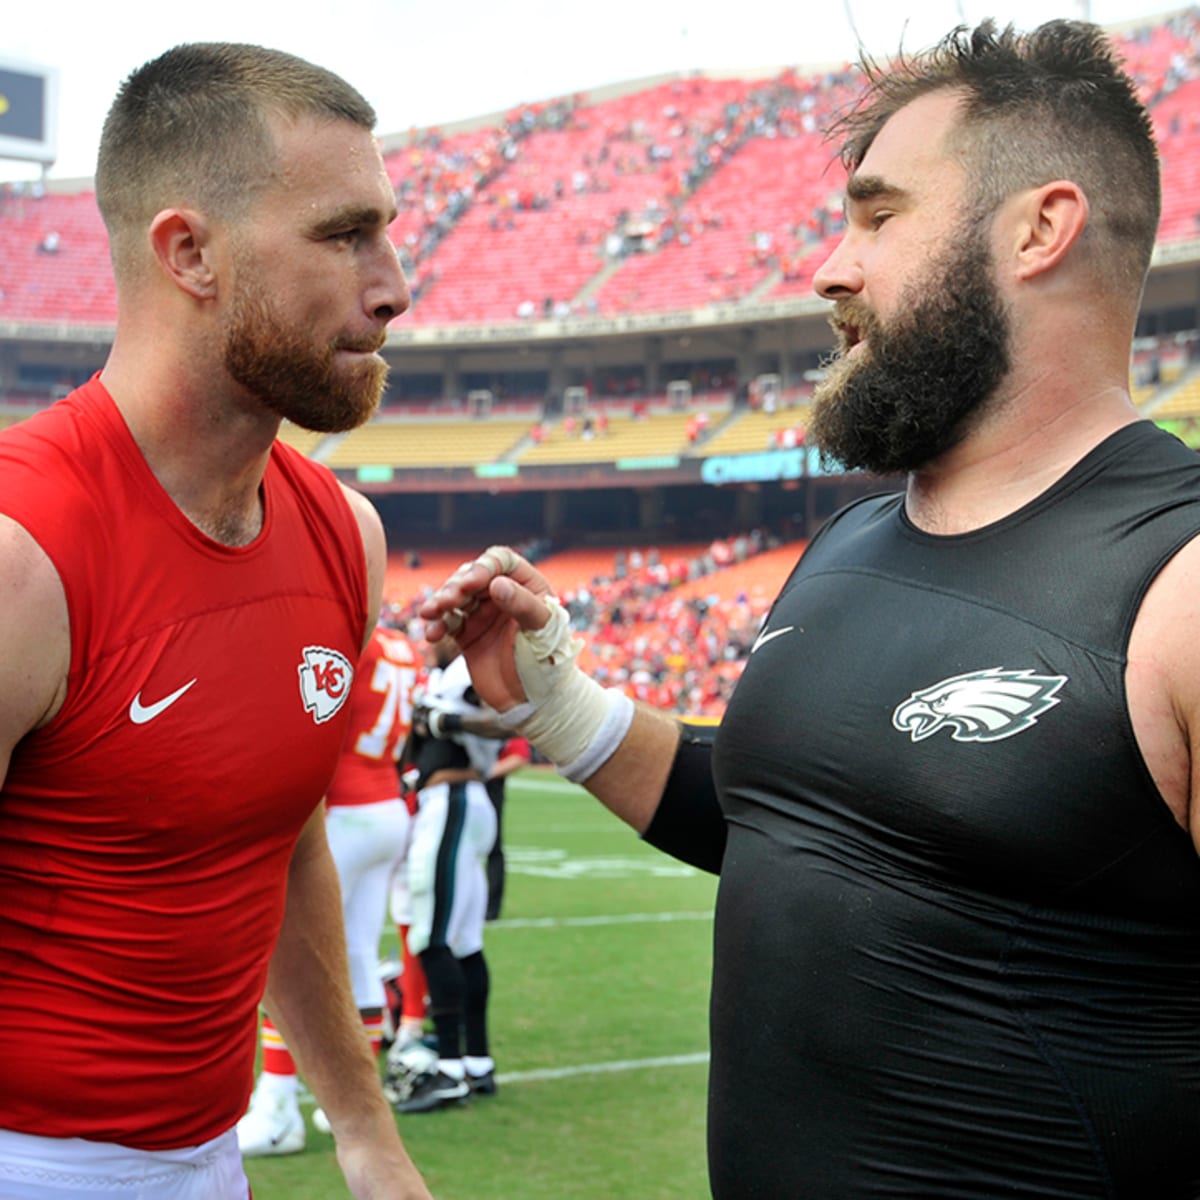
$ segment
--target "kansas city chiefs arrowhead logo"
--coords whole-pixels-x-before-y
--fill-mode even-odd
[[[354,669],[350,661],[338,651],[324,647],[309,646],[302,649],[303,661],[298,668],[300,689],[305,710],[311,713],[317,725],[327,721],[339,711],[347,699],[353,677]]]
[[[891,721],[897,730],[909,733],[913,743],[927,738],[944,728],[950,729],[952,740],[960,742],[991,742],[1010,737],[1034,725],[1038,717],[1060,702],[1054,696],[1067,681],[1067,676],[1040,675],[1030,670],[1009,670],[994,668],[957,675],[916,692],[896,707]]]

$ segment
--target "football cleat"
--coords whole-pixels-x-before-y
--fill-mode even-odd
[[[256,1086],[248,1111],[237,1124],[236,1134],[240,1151],[243,1157],[281,1156],[302,1152],[306,1145],[306,1128],[295,1096],[277,1096],[262,1087],[260,1082],[260,1086]]]
[[[385,1080],[384,1091],[396,1113],[424,1113],[464,1101],[470,1096],[470,1087],[465,1079],[456,1079],[437,1068],[431,1071],[420,1074],[410,1081],[406,1079],[391,1085]]]
[[[473,1075],[469,1071],[466,1075],[466,1081],[469,1087],[471,1095],[490,1096],[496,1095],[498,1091],[498,1085],[496,1081],[494,1071],[489,1071],[479,1075]]]

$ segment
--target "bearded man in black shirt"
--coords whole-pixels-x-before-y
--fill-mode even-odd
[[[1131,341],[1161,210],[1157,156],[1149,118],[1099,28],[1058,20],[1029,33],[957,30],[931,51],[869,72],[867,95],[843,124],[847,230],[814,284],[830,303],[841,355],[818,392],[810,435],[844,466],[907,474],[904,492],[858,502],[831,519],[809,546],[770,612],[713,745],[701,734],[588,680],[572,665],[577,648],[545,578],[507,548],[494,548],[454,575],[424,608],[429,637],[456,631],[480,693],[549,758],[657,846],[721,875],[714,938],[709,1156],[713,1194],[721,1200],[982,1200],[1003,1195],[1078,1200],[1196,1200],[1200,1195],[1200,857],[1200,459],[1140,416],[1128,393]]]

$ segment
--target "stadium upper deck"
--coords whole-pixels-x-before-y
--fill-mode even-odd
[[[427,130],[381,139],[400,212],[391,232],[415,288],[414,309],[392,327],[386,351],[393,368],[384,414],[371,428],[340,443],[297,435],[305,449],[344,469],[375,465],[412,468],[414,491],[447,485],[417,478],[420,468],[588,463],[595,459],[745,454],[790,437],[791,419],[747,412],[746,395],[756,378],[774,376],[783,395],[802,403],[807,379],[830,347],[824,303],[811,295],[811,275],[840,231],[841,170],[821,128],[855,94],[856,74],[847,67],[817,71],[786,70],[759,78],[676,77],[555,100],[453,130]],[[37,192],[4,184],[0,189],[0,410],[10,418],[82,381],[103,363],[116,314],[106,239],[91,190]],[[1113,34],[1153,113],[1162,151],[1165,205],[1141,333],[1167,336],[1200,328],[1200,10],[1192,9],[1150,26]],[[562,400],[573,387],[606,406],[609,436],[592,440],[569,434]],[[672,381],[685,381],[697,395],[694,408],[646,426],[631,420],[638,398],[661,415]],[[495,396],[492,420],[447,437],[441,422],[474,413],[470,394]],[[397,436],[389,423],[419,408],[430,427]],[[703,409],[712,420],[702,437],[691,436],[686,419]]]
[[[764,78],[675,78],[598,100],[583,95],[517,109],[495,124],[456,132],[428,130],[383,140],[401,212],[391,231],[415,284],[416,302],[403,327],[422,328],[661,313],[721,304],[765,304],[807,294],[812,275],[840,224],[840,169],[821,133],[831,114],[853,98],[857,76],[850,68],[806,73],[792,69]],[[0,322],[104,327],[116,317],[105,235],[91,192],[35,194],[29,185],[0,187]],[[1153,112],[1162,150],[1166,204],[1159,238],[1164,249],[1200,235],[1200,18],[1194,9],[1152,27],[1114,35]]]

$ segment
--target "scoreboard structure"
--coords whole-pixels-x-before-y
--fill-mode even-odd
[[[0,56],[0,157],[39,163],[48,166],[54,163],[57,153],[57,123],[58,73],[56,69]]]

